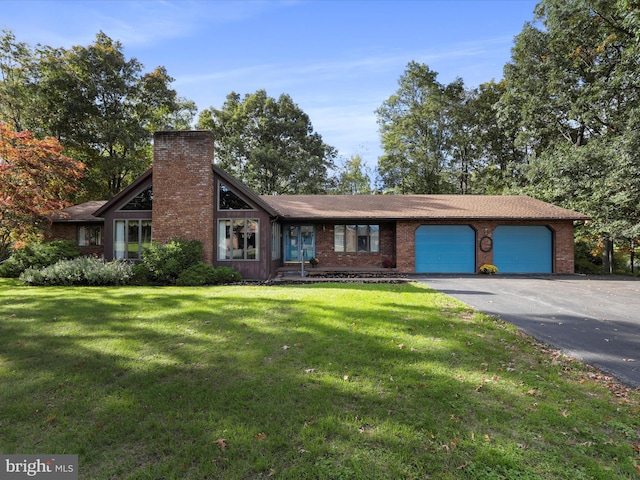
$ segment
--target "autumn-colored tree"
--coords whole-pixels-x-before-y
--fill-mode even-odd
[[[7,125],[0,122],[0,260],[8,256],[12,243],[41,231],[48,225],[48,220],[51,215],[70,205],[66,200],[75,189],[85,167],[82,163],[62,154],[63,148],[56,139],[49,137],[39,140],[30,131],[16,132]]]

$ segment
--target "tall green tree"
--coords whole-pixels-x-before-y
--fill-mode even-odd
[[[447,160],[446,150],[449,134],[447,127],[447,113],[450,109],[449,94],[459,92],[457,83],[448,88],[437,81],[437,74],[426,65],[411,61],[400,78],[398,90],[376,110],[384,155],[379,159],[378,167],[383,186],[386,190],[404,194],[413,193],[450,193],[453,189],[445,174]]]
[[[83,180],[83,196],[93,198],[110,198],[147,168],[151,161],[151,141],[153,130],[188,127],[195,115],[195,104],[179,97],[170,86],[173,80],[163,66],[144,74],[142,64],[134,58],[126,59],[121,43],[100,32],[90,46],[75,46],[69,49],[42,46],[33,51],[23,44],[17,43],[11,33],[5,33],[0,46],[5,64],[9,65],[13,77],[6,77],[0,86],[0,120],[11,120],[5,112],[19,111],[13,117],[18,118],[20,126],[35,132],[40,138],[49,135],[57,138],[71,156],[84,162],[89,170]],[[1,93],[10,88],[22,94],[13,105]]]
[[[506,90],[502,83],[489,82],[475,89],[467,89],[460,78],[446,85],[437,81],[437,74],[426,65],[411,61],[399,81],[399,89],[377,111],[384,154],[379,160],[379,171],[384,187],[389,191],[401,193],[501,193],[519,179],[519,168],[524,161],[524,156],[514,143],[517,127],[512,121],[506,121],[499,125],[498,111],[494,108]]]
[[[587,225],[592,235],[600,237],[604,244],[612,245],[613,241],[635,235],[640,208],[637,196],[638,150],[633,150],[637,115],[640,111],[640,72],[637,5],[627,0],[542,0],[536,8],[534,22],[526,25],[516,40],[511,61],[505,68],[506,91],[499,103],[500,113],[503,118],[517,119],[519,127],[518,143],[529,152],[528,193],[580,210],[595,219]],[[604,258],[613,256],[607,251]]]
[[[309,117],[294,103],[290,96],[283,94],[277,99],[268,96],[264,89],[251,94],[246,94],[243,98],[235,92],[230,93],[221,109],[210,108],[201,112],[197,126],[203,129],[209,129],[214,133],[216,148],[216,163],[260,194],[312,194],[325,193],[333,186],[328,172],[333,169],[336,150],[323,142],[321,136],[314,131]]]
[[[518,123],[511,117],[500,117],[497,107],[506,90],[506,81],[498,82],[492,81],[481,84],[478,88],[473,90],[472,100],[469,104],[471,122],[475,125],[473,130],[474,136],[476,160],[469,184],[469,193],[482,194],[502,194],[522,185],[524,180],[523,173],[527,160],[526,151],[517,145]]]
[[[25,42],[17,42],[14,33],[4,29],[0,38],[0,121],[9,125],[16,131],[21,131],[25,129],[25,123],[33,108],[35,97],[34,93],[36,72],[36,64],[33,51]]]
[[[347,195],[364,195],[372,193],[371,178],[369,174],[369,170],[364,164],[361,155],[354,155],[345,161],[343,165],[339,168],[336,183],[335,193]]]

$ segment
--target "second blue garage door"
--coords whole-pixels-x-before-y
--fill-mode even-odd
[[[416,273],[475,273],[475,232],[469,225],[423,225],[416,230]]]
[[[499,226],[494,231],[494,263],[500,273],[552,273],[552,233],[546,226]]]

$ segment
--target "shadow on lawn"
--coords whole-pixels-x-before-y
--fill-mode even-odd
[[[198,289],[185,294],[185,289],[20,289],[21,297],[0,292],[0,354],[4,360],[2,378],[8,388],[0,395],[8,422],[0,422],[3,453],[78,453],[87,478],[126,477],[133,472],[157,478],[224,477],[230,471],[234,478],[256,478],[273,470],[295,478],[395,478],[444,472],[475,462],[489,469],[507,465],[520,472],[533,472],[540,458],[517,445],[555,443],[533,432],[506,432],[499,426],[518,421],[537,399],[525,394],[538,373],[532,365],[518,366],[518,373],[505,371],[515,352],[527,345],[527,338],[505,335],[505,328],[494,322],[477,322],[462,304],[444,299],[441,304],[418,301],[415,296],[433,296],[436,292],[412,284],[399,286],[390,295],[388,286],[373,284],[313,284],[288,288],[290,298],[276,298],[265,289]],[[379,292],[384,301],[368,304],[356,303],[361,292]],[[552,420],[568,430],[574,425],[557,411]],[[333,293],[343,297],[346,292],[357,300],[354,304],[330,300]],[[578,443],[585,435],[577,430],[560,441]],[[546,414],[530,411],[544,424]],[[547,388],[554,388],[558,379],[549,380]],[[487,402],[487,394],[501,400]]]

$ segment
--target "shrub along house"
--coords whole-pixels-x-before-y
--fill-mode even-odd
[[[232,266],[248,279],[269,279],[288,266],[300,268],[300,261],[318,257],[322,269],[362,271],[392,265],[398,273],[476,273],[483,264],[495,264],[501,273],[574,273],[574,222],[587,220],[584,215],[524,196],[416,195],[367,195],[363,196],[301,195],[260,196],[214,164],[214,143],[212,133],[205,131],[167,131],[154,134],[154,166],[108,202],[91,202],[70,208],[53,220],[51,238],[77,238],[80,245],[91,244],[90,254],[98,248],[107,260],[118,259],[138,260],[143,250],[152,240],[163,243],[175,238],[194,239],[202,242],[204,261],[215,266]]]

